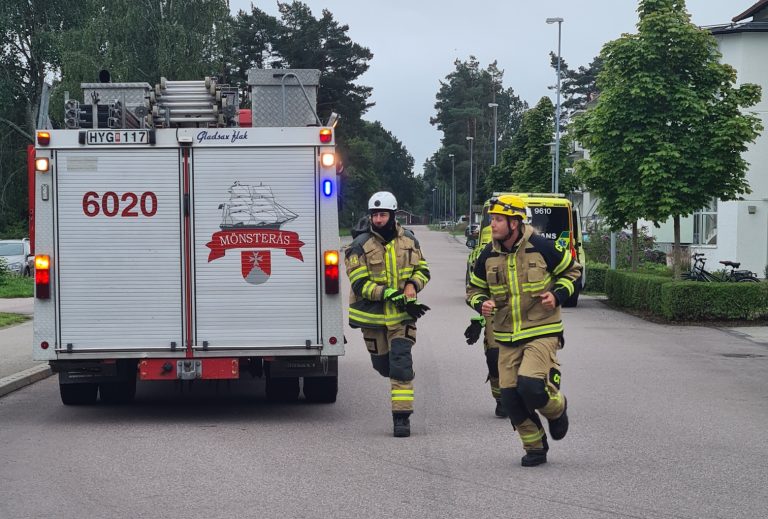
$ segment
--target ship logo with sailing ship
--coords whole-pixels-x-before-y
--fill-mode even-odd
[[[271,249],[282,248],[287,256],[303,261],[303,257],[300,249],[304,244],[295,232],[281,230],[281,226],[298,218],[298,214],[285,207],[277,201],[270,186],[260,183],[256,185],[245,184],[235,181],[228,189],[228,200],[217,207],[221,212],[220,231],[213,234],[210,242],[205,245],[211,249],[207,262],[222,258],[230,249],[240,249],[242,278],[249,284],[256,285],[265,283],[269,280],[272,264]]]

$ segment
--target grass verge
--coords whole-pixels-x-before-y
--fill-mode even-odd
[[[0,280],[0,298],[34,297],[34,281],[32,277],[25,277],[14,275],[10,275],[1,279]]]
[[[29,320],[29,317],[24,315],[9,313],[0,313],[0,328],[2,328],[13,325],[21,323]]]

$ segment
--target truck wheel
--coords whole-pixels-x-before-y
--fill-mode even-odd
[[[98,384],[94,383],[79,383],[65,384],[59,383],[60,394],[63,405],[91,405],[96,403],[97,396]]]
[[[304,377],[303,392],[305,397],[308,402],[317,403],[332,403],[336,402],[338,389],[338,376],[328,376],[324,377]]]
[[[128,380],[122,380],[114,382],[103,383],[99,384],[99,393],[101,401],[107,404],[124,404],[132,402],[135,396],[136,388],[136,379],[130,379]]]
[[[576,307],[578,302],[581,286],[579,282],[574,285],[574,293],[563,303],[562,307]]]
[[[266,383],[266,395],[268,400],[275,402],[293,402],[297,400],[299,396],[299,377],[274,378],[268,377]]]

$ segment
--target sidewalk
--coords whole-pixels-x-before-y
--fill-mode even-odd
[[[32,361],[33,322],[29,321],[24,323],[0,329],[0,397],[25,386],[52,375],[48,362]],[[31,316],[33,312],[33,298],[24,298],[6,299],[0,298],[0,312],[22,314]]]

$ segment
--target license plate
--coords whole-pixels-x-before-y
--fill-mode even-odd
[[[149,144],[149,132],[146,130],[89,130],[86,136],[86,144],[91,145],[126,145]]]

